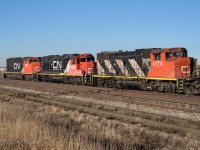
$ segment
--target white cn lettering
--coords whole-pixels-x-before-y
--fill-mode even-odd
[[[62,69],[62,61],[58,62],[60,61],[53,61],[53,69]]]
[[[189,67],[187,66],[182,66],[181,69],[182,73],[187,74],[191,73],[190,72]]]
[[[20,69],[20,63],[14,63],[14,69]]]

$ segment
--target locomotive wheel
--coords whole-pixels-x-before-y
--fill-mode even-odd
[[[184,94],[189,95],[191,95],[191,91],[192,92],[190,87],[188,86],[186,87],[184,87]]]
[[[6,74],[4,74],[4,78],[7,79],[8,77],[8,75]]]
[[[170,89],[169,86],[165,86],[164,91],[166,93],[170,93]]]
[[[24,78],[25,81],[29,81],[28,76],[29,75],[25,75]]]
[[[164,92],[167,93],[175,93],[176,91],[176,85],[173,83],[165,83],[165,88]]]
[[[114,80],[112,79],[110,79],[108,83],[108,87],[111,88],[115,87],[114,86]]]
[[[140,83],[139,81],[139,88],[144,91],[145,91],[149,90],[147,89],[148,85],[147,83],[141,81]]]
[[[176,89],[176,84],[174,83],[170,83],[169,87],[170,89],[170,93],[176,93],[177,87]]]
[[[29,81],[32,81],[33,80],[33,76],[31,75],[29,75]]]
[[[98,79],[98,86],[100,87],[104,87],[104,81],[102,79]]]
[[[150,85],[151,89],[149,90],[154,91],[156,91],[157,90],[155,84],[157,83],[153,82],[150,82]]]

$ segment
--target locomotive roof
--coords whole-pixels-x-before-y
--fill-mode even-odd
[[[11,58],[7,58],[10,59],[24,59],[21,57],[13,57]]]
[[[63,57],[63,59],[72,59],[76,58],[76,56],[80,55],[78,54],[64,54]]]
[[[98,54],[103,53],[107,53],[105,54],[109,53],[107,54],[112,53],[127,53],[125,52],[129,53],[132,52],[145,51],[153,50],[158,49],[162,49],[160,48],[142,48],[141,49],[129,50],[131,51],[127,50],[122,51],[124,50],[112,51],[102,51]]]
[[[41,56],[44,57],[58,57],[63,55],[48,55],[46,56]]]
[[[184,49],[186,48],[180,47],[172,47],[174,48],[169,48],[157,49],[152,51],[153,54],[158,54],[170,49],[171,50]]]
[[[158,50],[153,50],[152,52],[153,54],[157,54],[161,53],[165,51],[165,49],[156,49]]]

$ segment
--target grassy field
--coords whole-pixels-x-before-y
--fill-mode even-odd
[[[32,104],[34,103],[17,103],[3,102],[0,106],[0,149],[5,150],[9,150],[14,149],[18,150],[25,149],[23,150],[36,149],[46,150],[53,149],[61,150],[68,149],[66,150],[83,149],[87,150],[114,149],[112,150],[121,149],[138,149],[143,145],[135,145],[132,141],[128,139],[116,132],[112,123],[105,124],[105,126],[97,125],[98,117],[93,117],[94,127],[90,122],[86,122],[88,116],[81,115],[77,112],[72,111],[68,112],[73,118],[69,116],[69,114],[62,113],[55,107],[48,107]]]
[[[7,94],[0,94],[0,150],[52,150],[123,150],[129,150],[160,149],[171,149],[175,148],[180,149],[186,149],[185,145],[187,145],[183,139],[178,137],[173,134],[168,134],[157,131],[152,131],[140,124],[135,124],[123,123],[119,121],[90,114],[86,114],[73,110],[68,110],[54,106],[47,106],[47,105],[30,102],[18,99]]]

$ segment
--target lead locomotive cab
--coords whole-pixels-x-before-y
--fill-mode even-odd
[[[178,78],[188,78],[191,76],[192,68],[190,61],[190,58],[188,57],[187,50],[184,48],[167,48],[165,49],[153,50],[150,56],[151,64],[151,69],[149,72],[148,77],[151,78],[167,78],[171,79]]]

